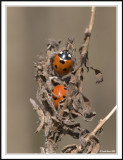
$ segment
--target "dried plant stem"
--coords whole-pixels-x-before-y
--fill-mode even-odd
[[[80,61],[76,67],[74,71],[74,72],[78,72],[76,71],[80,72],[81,71],[77,71],[82,69],[81,68],[84,63],[84,58],[87,54],[88,52],[88,48],[91,35],[94,23],[95,17],[95,15],[96,7],[92,7],[91,10],[91,16],[90,20],[89,25],[86,29],[85,32],[85,36],[84,41],[81,46],[79,50],[81,55]]]
[[[89,43],[90,38],[93,27],[95,17],[95,13],[96,7],[92,7],[91,12],[91,16],[89,26],[86,30],[85,33],[89,33],[88,34],[87,38],[84,44],[83,53],[87,53],[88,49]]]
[[[102,127],[113,114],[116,110],[117,108],[117,106],[115,106],[106,117],[102,120],[101,119],[99,123],[94,130],[85,138],[86,140],[86,142],[88,142],[90,138],[90,137],[95,136],[97,132],[98,132],[101,127],[102,129]]]
[[[95,17],[95,13],[96,7],[93,6],[91,10],[92,13],[91,16],[89,27],[89,32],[91,32],[93,27]]]

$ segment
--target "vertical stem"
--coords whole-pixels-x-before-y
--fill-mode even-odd
[[[89,25],[87,33],[88,31],[89,35],[90,36],[87,36],[84,46],[82,54],[83,52],[83,54],[87,53],[88,49],[89,43],[90,38],[93,27],[95,17],[95,13],[96,7],[92,7],[91,12],[91,16]]]
[[[89,25],[89,31],[91,34],[93,26],[95,17],[95,13],[96,7],[93,6],[91,10],[91,17]]]

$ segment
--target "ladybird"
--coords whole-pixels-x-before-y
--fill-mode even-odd
[[[53,100],[55,108],[57,109],[58,107],[59,102],[63,100],[66,96],[68,91],[66,87],[61,85],[58,85],[54,87],[53,92]]]
[[[53,68],[56,74],[60,76],[63,76],[67,74],[71,71],[72,71],[73,65],[74,64],[71,58],[71,54],[67,51],[69,50],[65,50],[60,52],[54,57],[53,62]]]

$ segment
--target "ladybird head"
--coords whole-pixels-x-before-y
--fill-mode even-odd
[[[69,50],[63,50],[65,51],[60,51],[62,52],[58,53],[58,55],[60,58],[60,59],[64,61],[71,60],[71,54],[67,51]]]

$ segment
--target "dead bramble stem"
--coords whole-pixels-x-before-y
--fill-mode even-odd
[[[90,37],[92,32],[94,21],[95,17],[95,13],[96,7],[92,7],[91,12],[91,16],[89,26],[90,27],[86,28],[85,34],[87,34],[87,38],[84,44],[83,51],[83,53],[87,53],[89,44]]]
[[[99,128],[103,128],[102,127],[114,113],[116,111],[117,107],[116,105],[103,120],[102,118],[99,123],[91,133],[85,138],[86,140],[86,142],[88,142],[91,136],[96,135],[96,133],[101,129]]]
[[[87,146],[88,142],[91,143],[91,139],[95,139],[97,142],[91,151],[92,152],[87,152],[90,153],[95,153],[99,152],[100,144],[99,146],[99,141],[96,135],[97,133],[103,126],[108,120],[115,112],[117,108],[117,106],[115,106],[109,113],[105,118],[101,119],[97,126],[94,128],[94,130],[85,137],[85,146],[81,145],[79,146],[75,144],[69,145],[68,144],[65,148],[64,147],[62,151],[66,151],[64,152],[66,153],[70,151],[67,150],[72,150],[72,148],[76,148],[72,151],[71,152],[71,153],[74,152],[72,153],[77,153],[81,152],[80,153],[84,150],[83,147]]]
[[[87,59],[88,53],[88,48],[91,35],[94,23],[95,17],[96,6],[95,8],[94,5],[91,9],[91,16],[90,20],[89,25],[86,29],[85,31],[85,35],[84,42],[83,41],[81,48],[80,46],[79,51],[81,56],[80,61],[74,70],[74,72],[78,72],[79,69],[80,71],[80,69],[84,63],[86,67],[86,63],[89,63],[84,61],[86,60],[84,59]]]

